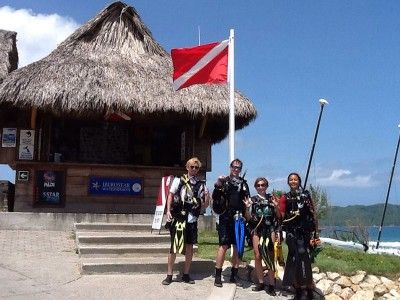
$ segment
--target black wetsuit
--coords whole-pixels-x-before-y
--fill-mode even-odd
[[[260,239],[260,252],[265,263],[268,267],[268,269],[273,270],[275,269],[274,262],[274,253],[273,242],[271,239],[271,235],[276,229],[278,222],[275,211],[275,207],[272,202],[272,196],[268,193],[265,198],[258,195],[252,197],[251,216],[250,220],[248,222],[252,235],[256,234]],[[262,241],[268,241],[267,243],[263,244]]]
[[[224,207],[221,211],[219,218],[218,235],[219,233],[219,245],[228,245],[235,244],[234,216],[237,211],[244,215],[245,210],[245,206],[243,202],[245,198],[250,196],[249,192],[249,188],[246,181],[240,177],[236,178],[232,177],[226,177],[223,183],[222,187],[216,187],[213,192],[213,201],[219,201]]]
[[[285,286],[290,286],[295,283],[300,286],[307,285],[311,285],[313,281],[312,276],[310,253],[310,240],[312,232],[315,231],[316,225],[316,221],[314,215],[314,210],[311,197],[308,191],[304,191],[303,193],[297,192],[290,192],[284,195],[282,199],[285,199],[285,215],[283,223],[283,229],[286,233],[286,242],[288,246],[288,255],[282,284]]]

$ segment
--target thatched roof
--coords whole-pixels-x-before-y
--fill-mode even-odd
[[[9,31],[1,30],[0,28],[0,84],[4,77],[10,72],[18,68],[18,54],[16,44],[16,37],[17,33]]]
[[[87,115],[90,111],[102,114],[109,109],[142,115],[163,114],[184,115],[192,119],[200,119],[207,116],[207,127],[220,128],[219,122],[227,123],[229,108],[229,91],[225,85],[199,85],[177,91],[172,90],[172,62],[170,56],[154,39],[134,8],[120,2],[115,2],[107,7],[92,19],[78,29],[45,58],[11,73],[0,86],[0,103],[9,102],[17,106],[36,106],[40,109],[60,114]],[[236,128],[242,128],[255,118],[256,110],[252,103],[240,93],[236,91]],[[227,135],[227,127],[223,124],[224,132],[213,138],[214,142]]]

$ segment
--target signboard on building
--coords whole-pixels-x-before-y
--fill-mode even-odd
[[[161,229],[164,213],[168,195],[169,194],[169,190],[170,184],[171,184],[174,177],[171,175],[172,176],[168,176],[162,177],[161,181],[161,185],[159,191],[156,203],[156,209],[154,214],[152,226],[152,230],[154,229],[159,230]]]
[[[16,147],[16,139],[17,129],[15,128],[3,128],[2,141],[2,147]]]
[[[22,160],[33,160],[34,158],[34,143],[35,131],[33,130],[20,130],[19,149],[19,159]]]
[[[143,191],[143,187],[142,178],[120,178],[98,177],[89,177],[89,184],[88,191],[89,195],[110,195],[133,196],[138,196],[142,195]]]
[[[65,172],[57,170],[37,170],[35,177],[35,197],[36,203],[41,204],[63,204],[64,200],[65,188]]]
[[[17,181],[28,181],[29,179],[29,171],[17,171]]]

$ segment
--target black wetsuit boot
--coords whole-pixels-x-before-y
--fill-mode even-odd
[[[162,282],[163,285],[167,285],[171,284],[172,280],[172,276],[174,275],[167,275],[166,277]]]
[[[270,284],[269,286],[268,284],[268,288],[267,293],[272,296],[276,296],[275,287],[275,286]]]
[[[252,289],[252,291],[259,292],[257,291],[261,291],[265,289],[265,284],[263,283],[259,283],[255,285]]]
[[[215,277],[214,286],[218,287],[222,287],[222,282],[221,278],[222,268],[215,268]]]
[[[237,277],[238,273],[238,268],[236,268],[232,267],[231,270],[230,282],[233,283],[234,283],[238,286],[242,286],[242,285],[239,281]]]
[[[294,300],[301,300],[302,296],[302,289],[300,288],[296,288],[295,292],[295,296],[291,299]]]
[[[307,290],[307,299],[310,300],[314,299],[313,294],[313,289],[309,288]]]

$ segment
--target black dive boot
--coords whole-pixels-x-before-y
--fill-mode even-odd
[[[308,288],[307,289],[307,300],[311,300],[314,299],[313,290],[314,289]]]
[[[259,292],[257,291],[261,291],[265,289],[265,284],[263,283],[257,283],[252,289],[252,291]]]
[[[223,287],[221,278],[222,268],[215,268],[215,277],[214,286],[219,287]]]
[[[267,293],[272,296],[276,296],[275,287],[275,286],[270,284],[269,286],[268,284],[268,288]]]
[[[167,275],[166,277],[162,282],[163,285],[167,285],[171,284],[172,280],[172,275]]]
[[[302,289],[300,288],[296,288],[295,292],[295,296],[291,299],[294,300],[301,300],[302,296]]]
[[[194,284],[195,282],[194,280],[190,278],[189,274],[183,274],[182,277],[182,281],[189,284]]]
[[[238,286],[241,287],[242,285],[239,281],[237,277],[238,273],[238,268],[236,268],[232,267],[231,270],[230,282],[233,283],[234,283]]]

